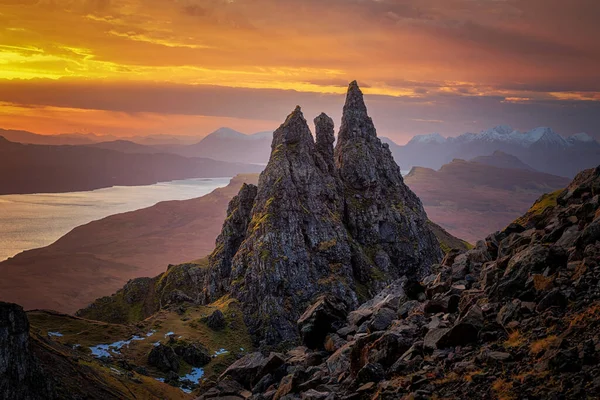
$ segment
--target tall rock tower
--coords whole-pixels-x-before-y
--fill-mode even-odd
[[[337,145],[334,152],[334,128],[332,119],[323,113],[315,119],[316,141],[299,107],[294,110],[274,133],[270,160],[260,177],[257,188],[246,184],[229,206],[228,215],[211,257],[205,285],[205,295],[207,303],[228,294],[240,301],[248,328],[257,340],[269,345],[296,341],[298,337],[296,321],[306,307],[320,293],[332,293],[352,307],[389,282],[405,275],[416,277],[423,275],[442,255],[438,242],[427,226],[427,217],[419,200],[406,186],[387,146],[378,139],[357,84],[353,81],[349,88]]]

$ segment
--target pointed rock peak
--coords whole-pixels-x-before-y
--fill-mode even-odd
[[[314,146],[314,140],[310,130],[301,110],[300,106],[296,106],[293,112],[289,114],[285,121],[274,133],[272,147],[274,149],[279,145],[286,145],[302,143],[310,146]]]
[[[292,113],[289,114],[284,123],[283,126],[291,124],[295,120],[301,119],[304,120],[304,117],[300,106],[298,105],[297,105]]]
[[[366,106],[364,102],[363,94],[361,90],[358,85],[357,81],[354,81],[349,84],[349,87],[347,92],[346,101],[344,107],[344,114],[349,111],[354,112],[364,112],[365,116],[367,114],[367,110]]]
[[[365,138],[369,139],[377,136],[375,128],[371,119],[368,115],[367,109],[364,101],[363,94],[356,81],[352,81],[349,85],[342,116],[342,121],[338,138],[338,146],[343,145],[347,140],[359,138]]]
[[[316,140],[316,149],[321,158],[324,163],[325,168],[322,169],[332,172],[334,169],[334,154],[333,143],[335,142],[334,129],[334,123],[332,119],[324,113],[322,113],[314,119]]]
[[[322,113],[314,119],[315,127],[315,132],[317,144],[321,143],[326,143],[331,144],[335,141],[334,134],[334,124],[333,120],[329,116],[324,113]]]

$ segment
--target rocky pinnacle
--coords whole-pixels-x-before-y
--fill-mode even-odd
[[[332,173],[334,172],[334,150],[333,145],[335,141],[334,130],[334,123],[332,119],[324,113],[322,113],[314,119],[315,128],[316,144],[317,151],[327,169]]]
[[[337,144],[334,151],[334,123],[326,114],[314,118],[316,142],[299,107],[294,110],[274,133],[270,160],[260,177],[255,197],[243,192],[230,205],[227,219],[210,261],[205,285],[208,303],[227,293],[240,301],[248,328],[258,342],[269,345],[298,341],[297,319],[306,307],[320,294],[330,293],[351,308],[393,280],[403,276],[422,277],[441,257],[440,245],[428,227],[426,215],[419,200],[406,186],[388,148],[378,138],[357,83],[353,82],[349,87]]]

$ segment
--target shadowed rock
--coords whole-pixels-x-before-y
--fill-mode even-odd
[[[330,173],[334,173],[334,150],[333,143],[335,142],[334,131],[334,124],[332,119],[324,113],[323,113],[314,119],[315,126],[316,146],[318,154],[321,158],[326,168]]]
[[[349,87],[342,118],[342,122],[335,150],[335,159],[342,183],[346,207],[344,223],[352,236],[370,256],[371,260],[365,258],[361,252],[355,252],[354,258],[358,260],[358,274],[364,279],[373,272],[373,266],[387,276],[397,277],[403,274],[421,275],[427,273],[429,266],[439,261],[442,254],[436,238],[427,225],[427,217],[419,198],[404,184],[399,167],[394,160],[387,145],[382,143],[377,136],[375,128],[364,103],[363,96],[356,82],[352,82]]]
[[[27,316],[21,307],[15,304],[0,302],[0,399],[22,399],[27,400],[56,398],[48,380],[40,368],[30,349],[29,330],[29,324]]]
[[[417,277],[442,258],[439,245],[426,224],[426,217],[419,199],[403,184],[399,169],[386,146],[379,141],[357,84],[353,82],[349,89],[337,146],[333,149],[334,138],[333,121],[324,113],[315,118],[316,143],[299,106],[294,110],[274,133],[270,160],[260,177],[251,212],[248,204],[242,209],[239,199],[233,201],[207,273],[207,303],[228,292],[241,303],[247,326],[257,340],[267,345],[299,341],[299,332],[296,322],[304,310],[319,294],[330,293],[350,308],[357,306],[359,294],[357,286],[363,288],[360,294],[366,301],[375,290],[406,274]],[[239,220],[232,231],[231,219]]]

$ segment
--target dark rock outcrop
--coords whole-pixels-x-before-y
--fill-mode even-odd
[[[226,320],[224,314],[219,310],[215,310],[211,315],[206,318],[206,320],[207,326],[214,330],[220,330],[226,327]]]
[[[257,340],[266,345],[298,342],[299,333],[296,323],[301,313],[319,294],[330,293],[352,309],[392,281],[406,275],[416,278],[423,277],[432,265],[440,261],[442,254],[438,241],[429,228],[426,215],[419,200],[404,183],[399,169],[386,145],[379,140],[357,84],[353,82],[349,88],[337,144],[334,151],[333,121],[323,113],[315,119],[316,142],[299,107],[294,110],[274,133],[270,161],[260,177],[257,189],[245,187],[233,201],[206,275],[206,303],[228,293],[241,302],[248,328]]]
[[[0,399],[23,400],[51,399],[56,398],[52,388],[51,382],[41,369],[36,359],[30,350],[29,323],[27,316],[21,307],[15,304],[0,302]]]
[[[257,383],[260,378],[268,374],[275,372],[280,366],[284,364],[284,357],[277,353],[271,353],[267,356],[257,352],[247,355],[234,363],[221,375],[221,379],[228,377],[240,383],[248,388],[252,388],[253,385]]]
[[[359,243],[360,247],[353,247],[353,258],[357,260],[354,266],[356,274],[366,280],[374,268],[391,277],[398,277],[405,273],[420,276],[428,272],[431,265],[440,261],[441,254],[437,240],[427,224],[426,214],[419,199],[404,183],[399,167],[394,160],[387,144],[381,142],[376,133],[375,127],[367,112],[362,93],[356,82],[352,82],[349,87],[343,112],[341,125],[335,150],[335,159],[342,183],[346,205],[345,214],[345,224],[353,238]]]
[[[152,366],[163,372],[178,372],[180,364],[179,359],[173,348],[169,346],[161,344],[156,345],[158,346],[153,347],[148,356],[148,365]]]
[[[220,234],[217,238],[215,249],[208,258],[211,265],[210,276],[206,279],[205,292],[206,299],[212,299],[217,298],[225,294],[228,288],[227,283],[231,274],[231,265],[233,257],[238,250],[241,244],[245,238],[248,225],[251,219],[251,213],[257,193],[257,186],[249,184],[243,184],[238,195],[233,198],[228,207],[227,216]]]
[[[200,367],[204,366],[210,362],[212,358],[211,354],[207,348],[203,345],[199,343],[189,343],[178,341],[172,347],[176,355],[180,357],[188,364],[195,367]]]

